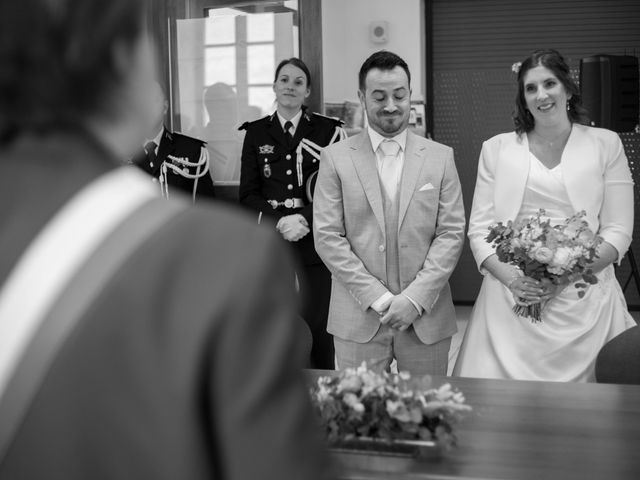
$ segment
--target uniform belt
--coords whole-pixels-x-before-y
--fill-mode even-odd
[[[288,198],[281,202],[274,200],[267,200],[268,203],[275,209],[279,207],[283,207],[291,209],[296,208],[300,208],[304,207],[303,199],[299,198]]]

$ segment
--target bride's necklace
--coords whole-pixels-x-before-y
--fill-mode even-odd
[[[558,145],[563,146],[567,140],[569,136],[571,131],[571,126],[569,128],[559,134],[552,140],[546,138],[535,130],[533,132],[537,138],[540,145],[550,149],[553,149],[555,145],[557,147]]]

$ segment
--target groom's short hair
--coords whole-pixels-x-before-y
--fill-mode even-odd
[[[407,64],[399,55],[388,51],[382,50],[372,54],[371,56],[367,58],[361,67],[359,74],[359,89],[364,93],[366,86],[366,77],[370,70],[377,69],[384,71],[392,70],[397,67],[401,67],[407,74],[409,86],[411,82],[411,75]]]

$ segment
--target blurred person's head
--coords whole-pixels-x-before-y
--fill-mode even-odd
[[[235,126],[237,122],[237,96],[234,88],[227,84],[222,82],[217,82],[207,87],[204,93],[204,102],[205,108],[209,117],[209,123],[223,124],[227,124]]]
[[[358,95],[363,108],[366,113],[369,126],[384,137],[392,138],[408,128],[411,105],[410,71],[407,64],[402,58],[392,52],[384,51],[378,51],[371,55],[363,64],[359,73],[359,88]]]
[[[518,88],[514,116],[514,124],[518,133],[531,132],[537,123],[549,125],[559,124],[568,120],[572,123],[587,123],[587,113],[582,105],[579,88],[572,78],[569,65],[558,51],[553,49],[540,49],[531,53],[519,66],[517,73]]]
[[[306,98],[308,98],[311,92],[311,76],[308,68],[304,62],[295,57],[281,61],[276,69],[273,87],[279,109],[283,109],[289,111],[296,111],[301,109]]]
[[[0,145],[6,145],[16,138],[26,134],[45,134],[79,128],[91,131],[118,156],[130,156],[146,133],[145,121],[149,116],[149,88],[156,77],[155,64],[155,52],[144,32],[145,0],[20,0],[0,2],[0,129]]]
[[[148,92],[149,96],[149,107],[148,128],[145,137],[147,139],[152,139],[156,137],[160,131],[164,128],[165,118],[168,111],[169,105],[168,99],[162,86],[157,80],[151,84]]]

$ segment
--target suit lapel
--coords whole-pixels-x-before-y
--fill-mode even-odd
[[[363,187],[365,194],[370,205],[384,235],[386,235],[385,223],[381,189],[376,162],[376,156],[371,146],[371,142],[366,129],[361,135],[360,142],[355,143],[352,147],[352,160],[359,179]]]
[[[399,206],[398,229],[402,224],[403,220],[408,208],[409,203],[414,194],[417,182],[421,171],[425,162],[426,147],[417,144],[416,140],[410,130],[407,134],[406,150],[404,157],[404,162],[399,191]]]
[[[276,144],[281,145],[286,145],[287,143],[284,135],[284,131],[276,113],[274,113],[271,120],[271,124],[268,129],[270,136],[275,140]]]
[[[297,146],[302,139],[308,137],[310,133],[314,128],[313,122],[307,117],[306,113],[303,112],[302,116],[296,129],[293,139],[293,144]]]

